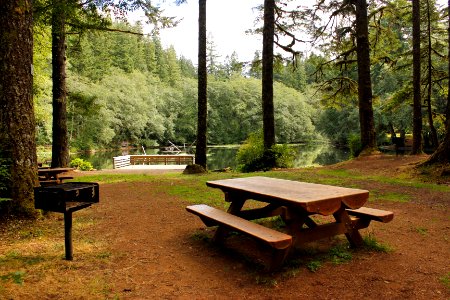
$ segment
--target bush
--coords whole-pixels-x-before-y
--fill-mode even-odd
[[[249,137],[239,149],[237,154],[238,170],[243,172],[266,171],[276,167],[281,168],[287,168],[292,167],[295,156],[295,151],[286,145],[274,145],[270,150],[266,151],[264,150],[263,133],[252,133]]]
[[[70,162],[70,166],[78,169],[82,171],[90,171],[94,169],[92,164],[80,158],[75,158]]]
[[[348,138],[348,144],[350,151],[350,156],[353,157],[357,157],[360,153],[362,150],[362,146],[360,138],[360,136],[356,134],[350,134]]]

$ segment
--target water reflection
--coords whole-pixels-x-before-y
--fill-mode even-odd
[[[304,144],[300,145],[291,145],[296,150],[297,154],[294,164],[296,168],[300,167],[320,165],[328,165],[349,159],[349,153],[341,149],[338,149],[328,144]],[[113,157],[123,155],[144,154],[142,149],[130,149],[128,150],[100,151],[96,152],[72,154],[72,158],[79,157],[87,161],[91,162],[96,169],[109,169],[113,168]],[[208,169],[213,170],[225,168],[229,167],[235,169],[237,165],[235,158],[239,147],[208,147],[208,154],[207,159]],[[146,154],[161,154],[159,149],[145,149]]]

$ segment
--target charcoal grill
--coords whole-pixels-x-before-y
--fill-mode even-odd
[[[72,231],[72,213],[92,205],[99,202],[99,187],[98,183],[77,182],[70,182],[49,186],[37,187],[34,189],[35,203],[35,208],[47,211],[58,212],[64,214],[65,240],[65,248],[66,260],[73,260]]]

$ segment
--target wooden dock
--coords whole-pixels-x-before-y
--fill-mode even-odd
[[[128,167],[133,166],[167,166],[166,168],[171,166],[179,168],[187,165],[195,163],[195,156],[186,154],[180,154],[176,155],[130,155],[114,157],[113,160],[113,168],[115,169]]]

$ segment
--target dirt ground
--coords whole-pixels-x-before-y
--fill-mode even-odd
[[[327,261],[314,273],[303,264],[296,265],[291,261],[284,270],[274,273],[264,273],[257,263],[259,254],[255,257],[245,253],[249,248],[243,249],[244,255],[239,254],[239,246],[218,247],[201,237],[210,234],[199,218],[186,212],[185,206],[189,204],[179,197],[168,195],[153,183],[130,182],[101,185],[101,202],[80,213],[93,218],[95,226],[90,227],[86,233],[93,239],[105,241],[111,253],[111,262],[103,267],[111,281],[108,298],[133,299],[349,299],[450,299],[450,289],[448,285],[450,266],[450,216],[449,212],[450,192],[418,192],[414,187],[403,187],[395,192],[413,195],[413,200],[406,203],[390,201],[371,201],[367,206],[393,211],[395,215],[393,222],[385,224],[372,222],[368,229],[361,231],[364,235],[370,232],[381,242],[390,246],[394,251],[388,252],[355,251],[350,262],[338,264]],[[353,169],[364,174],[382,174],[386,172],[402,172],[421,157],[377,156],[348,162],[328,167],[332,169]],[[366,181],[365,189],[393,189],[391,185]],[[299,253],[294,259],[303,260]],[[324,245],[335,241],[325,240]],[[447,286],[442,282],[447,277]]]
[[[186,202],[165,194],[149,183],[120,183],[101,186],[102,198],[100,204],[93,207],[91,213],[98,224],[91,234],[96,238],[103,238],[110,244],[114,262],[109,266],[114,289],[111,293],[125,299],[178,298],[234,298],[263,299],[280,298],[315,299],[450,299],[450,290],[439,280],[450,273],[449,220],[450,195],[435,192],[417,193],[414,188],[406,188],[398,193],[408,193],[414,195],[414,200],[407,203],[385,201],[371,202],[369,206],[394,211],[395,217],[391,223],[383,224],[373,222],[363,233],[372,232],[379,241],[392,247],[394,251],[387,253],[356,251],[351,261],[341,264],[325,263],[317,272],[312,272],[302,265],[291,272],[286,271],[270,274],[263,273],[252,260],[246,260],[231,248],[219,248],[201,239],[193,239],[193,233],[206,228],[199,219],[185,211]],[[368,174],[382,174],[388,170],[400,172],[409,167],[420,158],[412,157],[379,156],[366,159],[355,160],[330,167],[335,168],[355,169]],[[387,189],[392,188],[378,183],[365,188]]]

